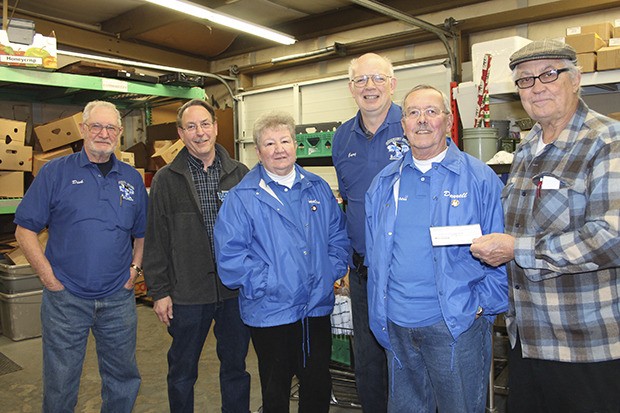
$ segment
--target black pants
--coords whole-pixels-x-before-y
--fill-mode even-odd
[[[329,364],[331,356],[331,325],[329,316],[313,317],[287,325],[262,328],[251,327],[250,330],[253,344],[257,355],[262,394],[263,413],[288,413],[290,404],[290,392],[293,376],[296,375],[299,381],[299,413],[329,413],[331,390],[331,378],[329,370]]]
[[[519,339],[515,348],[510,350],[508,363],[509,375],[509,393],[507,407],[507,413],[620,413],[620,360],[615,360],[591,363],[572,363],[523,358]]]

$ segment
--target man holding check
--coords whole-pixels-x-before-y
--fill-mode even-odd
[[[503,231],[503,214],[500,198],[502,183],[494,172],[479,160],[460,151],[447,135],[453,120],[446,95],[433,87],[421,84],[411,90],[404,98],[402,125],[411,148],[402,159],[391,163],[377,175],[366,194],[366,261],[368,265],[369,316],[371,329],[387,353],[390,384],[388,412],[484,412],[492,350],[491,334],[494,317],[508,308],[506,267],[491,267],[474,258],[469,251],[471,240],[483,234]]]

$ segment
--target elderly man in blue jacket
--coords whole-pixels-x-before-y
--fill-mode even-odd
[[[474,237],[503,230],[503,216],[500,198],[502,185],[496,174],[479,160],[458,150],[455,144],[446,136],[453,121],[445,94],[431,86],[421,85],[411,90],[404,99],[402,125],[411,149],[403,158],[387,166],[375,178],[366,195],[366,260],[368,267],[369,316],[371,329],[387,353],[390,384],[388,407],[389,413],[406,412],[484,413],[492,349],[491,334],[494,316],[507,310],[507,279],[505,267],[491,267],[474,258],[467,245]]]
[[[221,281],[230,288],[239,288],[241,319],[248,325],[258,359],[264,412],[288,412],[291,381],[294,374],[298,377],[300,385],[299,413],[328,413],[330,404],[331,388],[329,365],[331,353],[331,327],[330,318],[334,305],[333,283],[346,274],[349,246],[342,213],[328,184],[321,178],[296,165],[295,125],[292,117],[281,112],[259,117],[254,126],[253,136],[260,161],[227,196],[219,212],[214,231],[218,268]]]

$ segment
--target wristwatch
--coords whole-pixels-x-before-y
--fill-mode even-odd
[[[138,276],[142,276],[143,274],[143,269],[136,264],[135,263],[131,263],[133,264],[130,264],[130,268],[132,268],[137,272]]]

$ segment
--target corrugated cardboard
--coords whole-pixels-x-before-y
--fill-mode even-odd
[[[79,125],[82,121],[82,111],[71,116],[33,128],[41,145],[42,149],[46,152],[59,147],[78,141],[82,139],[80,132]]]
[[[607,40],[613,36],[613,25],[609,22],[604,22],[602,23],[593,24],[589,25],[577,26],[567,27],[566,32],[567,36],[574,35],[595,33],[599,35],[603,40]]]
[[[613,119],[620,121],[620,112],[615,112],[607,114],[607,116]]]
[[[166,123],[147,126],[147,142],[150,142],[160,140],[175,140],[179,138],[177,129],[176,122],[170,122]]]
[[[596,66],[597,58],[596,53],[592,52],[590,53],[581,53],[577,54],[577,63],[581,68],[582,73],[587,73],[596,71]]]
[[[57,43],[55,37],[46,37],[39,33],[35,34],[30,45],[9,42],[9,38],[6,30],[0,30],[0,43],[3,52],[0,56],[0,65],[36,67],[50,69],[57,69]]]
[[[21,248],[17,247],[12,251],[4,255],[8,258],[8,260],[15,265],[22,265],[29,264]],[[43,229],[37,236],[39,242],[44,252],[45,250],[48,239],[48,233],[47,229]]]
[[[132,166],[135,166],[134,154],[130,152],[126,152],[122,151],[121,153],[120,160],[123,162],[128,164]]]
[[[1,142],[8,144],[19,144],[23,146],[25,143],[26,128],[27,126],[26,122],[19,121],[6,119],[0,119],[0,130]]]
[[[32,171],[32,148],[33,147],[13,144],[5,144],[0,142],[0,170],[21,171]]]
[[[18,172],[13,171],[9,172],[0,172],[0,197],[16,198],[23,197],[24,193],[24,172]]]
[[[620,26],[616,27],[614,27],[613,37],[616,38],[620,38]]]
[[[575,49],[577,53],[584,53],[595,52],[602,47],[604,47],[608,44],[601,37],[594,33],[590,33],[586,34],[582,34],[566,36],[565,42],[571,46]]]
[[[601,71],[603,70],[620,69],[620,47],[606,47],[600,49],[597,53],[597,70]]]
[[[49,152],[37,152],[33,153],[33,163],[32,172],[33,176],[36,176],[45,163],[46,163],[53,159],[72,154],[74,152],[70,146],[66,146]]]
[[[139,142],[134,145],[124,150],[124,152],[132,153],[134,156],[134,166],[137,168],[146,168],[148,159],[147,151],[147,147],[143,142]]]
[[[158,150],[152,157],[156,162],[159,167],[170,163],[176,157],[179,152],[184,146],[183,140],[179,139],[173,144],[163,149]]]

